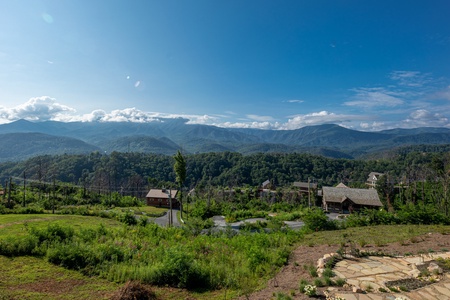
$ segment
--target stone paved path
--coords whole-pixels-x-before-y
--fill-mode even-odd
[[[335,294],[348,300],[392,300],[396,299],[415,300],[450,300],[450,277],[448,274],[438,282],[410,292],[404,292],[396,294],[379,292],[379,287],[389,290],[385,285],[385,282],[401,279],[409,278],[416,268],[415,266],[435,259],[439,257],[446,258],[450,258],[450,252],[445,253],[421,255],[423,256],[394,258],[390,257],[370,257],[353,260],[343,260],[337,263],[333,270],[337,276],[345,279],[348,284],[359,288],[364,291],[374,291],[365,293],[353,293],[339,292]]]

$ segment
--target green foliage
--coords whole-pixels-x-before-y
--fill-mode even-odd
[[[104,206],[125,207],[138,207],[143,205],[143,202],[139,200],[135,197],[129,196],[122,196],[118,193],[116,192],[111,195],[105,195],[100,198],[102,198],[101,202]]]
[[[196,201],[190,206],[189,211],[189,215],[195,218],[207,219],[212,217],[216,215],[221,215],[222,211],[222,208],[220,204],[219,204],[215,201],[210,201],[210,205],[208,205],[207,201],[197,200],[199,201]]]
[[[211,228],[215,225],[212,219],[208,219],[204,220],[200,218],[196,217],[190,217],[186,223],[185,222],[186,227],[192,234],[196,236],[202,232],[202,230]]]
[[[33,236],[28,236],[19,238],[13,237],[8,237],[4,240],[0,240],[0,255],[11,257],[17,256],[34,255],[41,255],[39,249],[37,249],[39,242],[37,238]]]
[[[305,228],[306,228],[312,231],[333,230],[337,229],[338,227],[336,222],[329,219],[323,211],[323,210],[316,208],[312,208],[314,209],[309,209],[305,210],[304,214],[302,217],[302,219],[305,224]]]
[[[393,213],[390,213],[383,209],[365,209],[358,213],[354,213],[348,216],[345,220],[344,225],[348,227],[370,226],[375,225],[389,225],[400,224],[401,220]]]
[[[21,238],[5,238],[0,240],[0,254],[10,256],[29,255],[45,257],[49,262],[90,275],[99,275],[114,281],[123,282],[130,280],[136,280],[157,285],[181,287],[190,289],[198,287],[212,289],[227,287],[249,293],[258,286],[259,279],[271,277],[274,270],[286,264],[293,245],[298,240],[299,234],[288,230],[269,233],[247,234],[245,233],[230,235],[225,232],[218,232],[207,235],[194,235],[191,230],[183,228],[163,228],[153,223],[142,226],[108,228],[103,225],[78,229],[53,222],[44,227],[26,226],[29,228]]]
[[[137,225],[138,223],[138,221],[134,213],[129,211],[126,212],[118,215],[118,220],[123,223],[129,225]]]
[[[409,204],[402,206],[401,210],[397,214],[402,224],[442,224],[446,225],[450,224],[450,220],[448,216],[445,216],[436,206],[429,204],[428,205],[420,203],[415,205],[413,204]]]
[[[74,229],[69,226],[62,226],[56,223],[49,223],[46,228],[40,229],[35,227],[31,227],[30,232],[31,235],[36,237],[40,243],[45,241],[50,242],[64,242],[72,239],[75,233]]]

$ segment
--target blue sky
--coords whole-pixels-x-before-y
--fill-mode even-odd
[[[302,1],[231,0],[223,1],[119,0],[73,1],[4,0],[0,4],[0,124],[23,118],[28,120],[93,121],[122,121],[149,122],[162,117],[184,117],[195,123],[229,127],[245,127],[271,129],[296,129],[304,126],[332,123],[359,130],[373,131],[398,127],[409,128],[427,126],[450,127],[450,0],[403,1],[318,0]]]

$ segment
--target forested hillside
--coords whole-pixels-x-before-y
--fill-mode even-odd
[[[366,160],[334,159],[308,154],[289,153],[244,155],[232,152],[208,153],[186,155],[187,167],[187,175],[185,186],[191,188],[196,187],[200,188],[210,186],[234,187],[243,186],[257,186],[269,179],[275,187],[291,186],[294,181],[308,181],[308,179],[321,185],[335,185],[340,182],[356,187],[363,186],[369,173],[374,171],[388,174],[397,182],[402,182],[432,178],[436,172],[446,170],[449,161],[449,155],[439,151],[435,153],[431,152],[416,151],[412,148],[398,149],[385,157],[388,159]],[[141,195],[151,186],[168,186],[176,180],[173,168],[174,161],[172,156],[140,153],[126,153],[114,152],[107,155],[96,151],[88,155],[61,155],[53,156],[47,155],[39,156],[20,162],[0,163],[0,178],[2,186],[11,177],[19,183],[25,175],[27,180],[33,180],[39,182],[64,182],[99,191],[115,191],[133,195]],[[434,150],[446,150],[445,146]],[[419,146],[418,150],[426,150]]]
[[[5,142],[0,143],[0,161],[17,161],[40,155],[77,154],[95,151],[110,153],[114,151],[121,152],[138,152],[169,155],[175,154],[177,150],[182,148],[184,153],[237,152],[244,154],[271,153],[306,153],[336,158],[361,158],[368,155],[376,155],[396,147],[426,144],[436,146],[450,143],[450,130],[446,128],[432,128],[398,129],[375,132],[365,132],[354,130],[331,124],[308,126],[293,130],[265,130],[234,128],[224,128],[206,125],[191,124],[185,119],[161,119],[146,123],[120,122],[72,122],[68,123],[51,121],[35,123],[23,120],[0,125],[0,139]]]

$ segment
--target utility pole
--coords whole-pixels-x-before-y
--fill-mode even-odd
[[[9,181],[8,196],[8,207],[11,208],[11,183],[12,179],[10,176]]]
[[[23,177],[23,207],[27,206],[26,205],[26,174],[24,170]]]
[[[169,227],[171,227],[173,223],[172,216],[173,216],[172,213],[172,206],[171,191],[171,187],[169,190],[169,208],[170,206],[169,215]]]
[[[53,180],[53,190],[52,205],[52,214],[56,213],[55,212],[55,202],[56,192],[56,188],[55,177]]]
[[[310,179],[308,176],[308,200],[309,208],[311,208],[311,200],[310,185]]]

